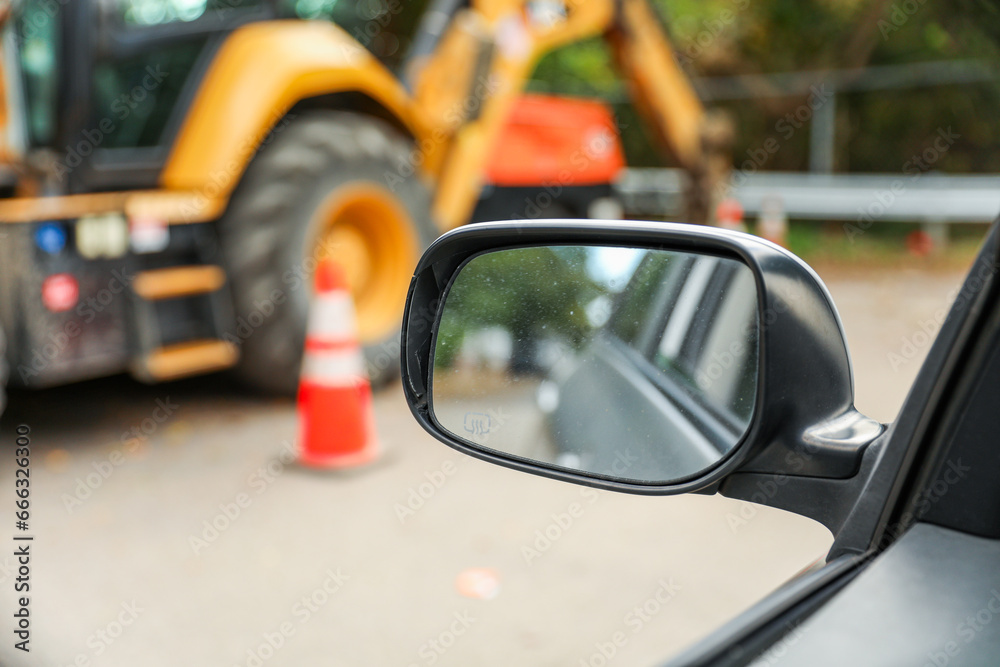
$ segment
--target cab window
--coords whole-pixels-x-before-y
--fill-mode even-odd
[[[257,8],[265,4],[265,0],[117,0],[117,11],[123,23],[128,26],[157,26],[175,23],[191,22],[201,18],[207,14],[222,15],[230,11],[234,11]]]
[[[22,5],[22,11],[17,17],[16,31],[20,38],[19,57],[25,95],[26,119],[30,145],[36,146],[51,146],[56,129],[57,96],[58,82],[59,37],[61,30],[62,17],[57,8],[53,10],[48,3],[37,0],[30,0]]]
[[[161,145],[166,140],[164,136],[190,78],[198,72],[200,58],[210,39],[251,18],[265,18],[266,0],[114,0],[109,6],[105,24],[110,30],[107,41],[109,46],[96,60],[94,69],[91,127],[101,128],[101,148],[147,148]]]
[[[340,27],[391,70],[398,72],[414,38],[419,22],[427,9],[430,0],[359,0],[355,2],[345,2],[337,0],[286,0],[289,12],[297,18],[331,21]]]

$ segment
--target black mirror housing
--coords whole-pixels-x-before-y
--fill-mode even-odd
[[[463,227],[442,236],[424,254],[415,271],[404,312],[401,358],[404,393],[415,418],[430,434],[458,451],[513,469],[598,488],[653,495],[722,491],[726,495],[787,507],[788,502],[752,497],[753,488],[738,484],[727,494],[726,480],[736,472],[840,481],[857,475],[865,448],[883,431],[883,426],[855,410],[852,372],[844,332],[836,310],[824,285],[809,266],[781,247],[749,234],[691,225],[648,222],[546,220],[542,221],[485,223]],[[690,477],[665,484],[618,480],[535,462],[472,445],[441,429],[430,412],[428,398],[434,335],[448,288],[465,261],[483,252],[514,248],[555,245],[605,245],[691,252],[735,259],[750,268],[756,281],[759,319],[759,376],[754,415],[745,437],[713,467]]]

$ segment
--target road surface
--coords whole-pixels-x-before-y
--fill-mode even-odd
[[[12,648],[15,560],[6,546],[0,559],[0,665],[188,666],[378,665],[653,665],[735,615],[821,556],[832,540],[826,529],[801,517],[716,497],[649,498],[597,492],[515,473],[460,456],[421,431],[408,413],[397,385],[376,399],[377,425],[386,455],[371,468],[338,473],[304,470],[291,461],[297,421],[293,403],[249,397],[218,377],[150,387],[120,377],[36,393],[14,393],[0,430],[7,457],[16,424],[31,426],[31,653]],[[893,418],[928,346],[916,335],[947,301],[961,274],[878,273],[834,278],[829,286],[842,314],[855,362],[858,406],[881,421]],[[0,463],[0,537],[9,545],[14,528],[12,463]]]

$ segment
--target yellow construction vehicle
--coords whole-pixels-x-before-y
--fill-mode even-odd
[[[638,106],[690,179],[690,220],[707,221],[714,186],[726,173],[725,133],[714,126],[673,55],[658,16],[646,0],[369,0],[356,4],[319,0],[18,0],[3,7],[0,164],[0,338],[5,332],[11,382],[42,386],[129,370],[142,380],[159,381],[232,367],[253,387],[288,394],[295,388],[314,267],[333,258],[344,266],[355,296],[358,326],[375,384],[396,371],[398,325],[410,273],[423,247],[438,234],[469,220],[494,142],[541,55],[566,44],[605,35]],[[399,23],[412,24],[402,55]]]

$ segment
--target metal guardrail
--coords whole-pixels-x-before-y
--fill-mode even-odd
[[[990,223],[1000,216],[1000,176],[921,174],[826,174],[783,172],[759,172],[745,177],[742,184],[733,188],[732,195],[743,207],[748,217],[759,216],[762,206],[777,201],[790,219],[915,222],[928,223]],[[676,169],[625,169],[615,188],[627,214],[667,217],[679,215],[681,209],[683,173]]]

